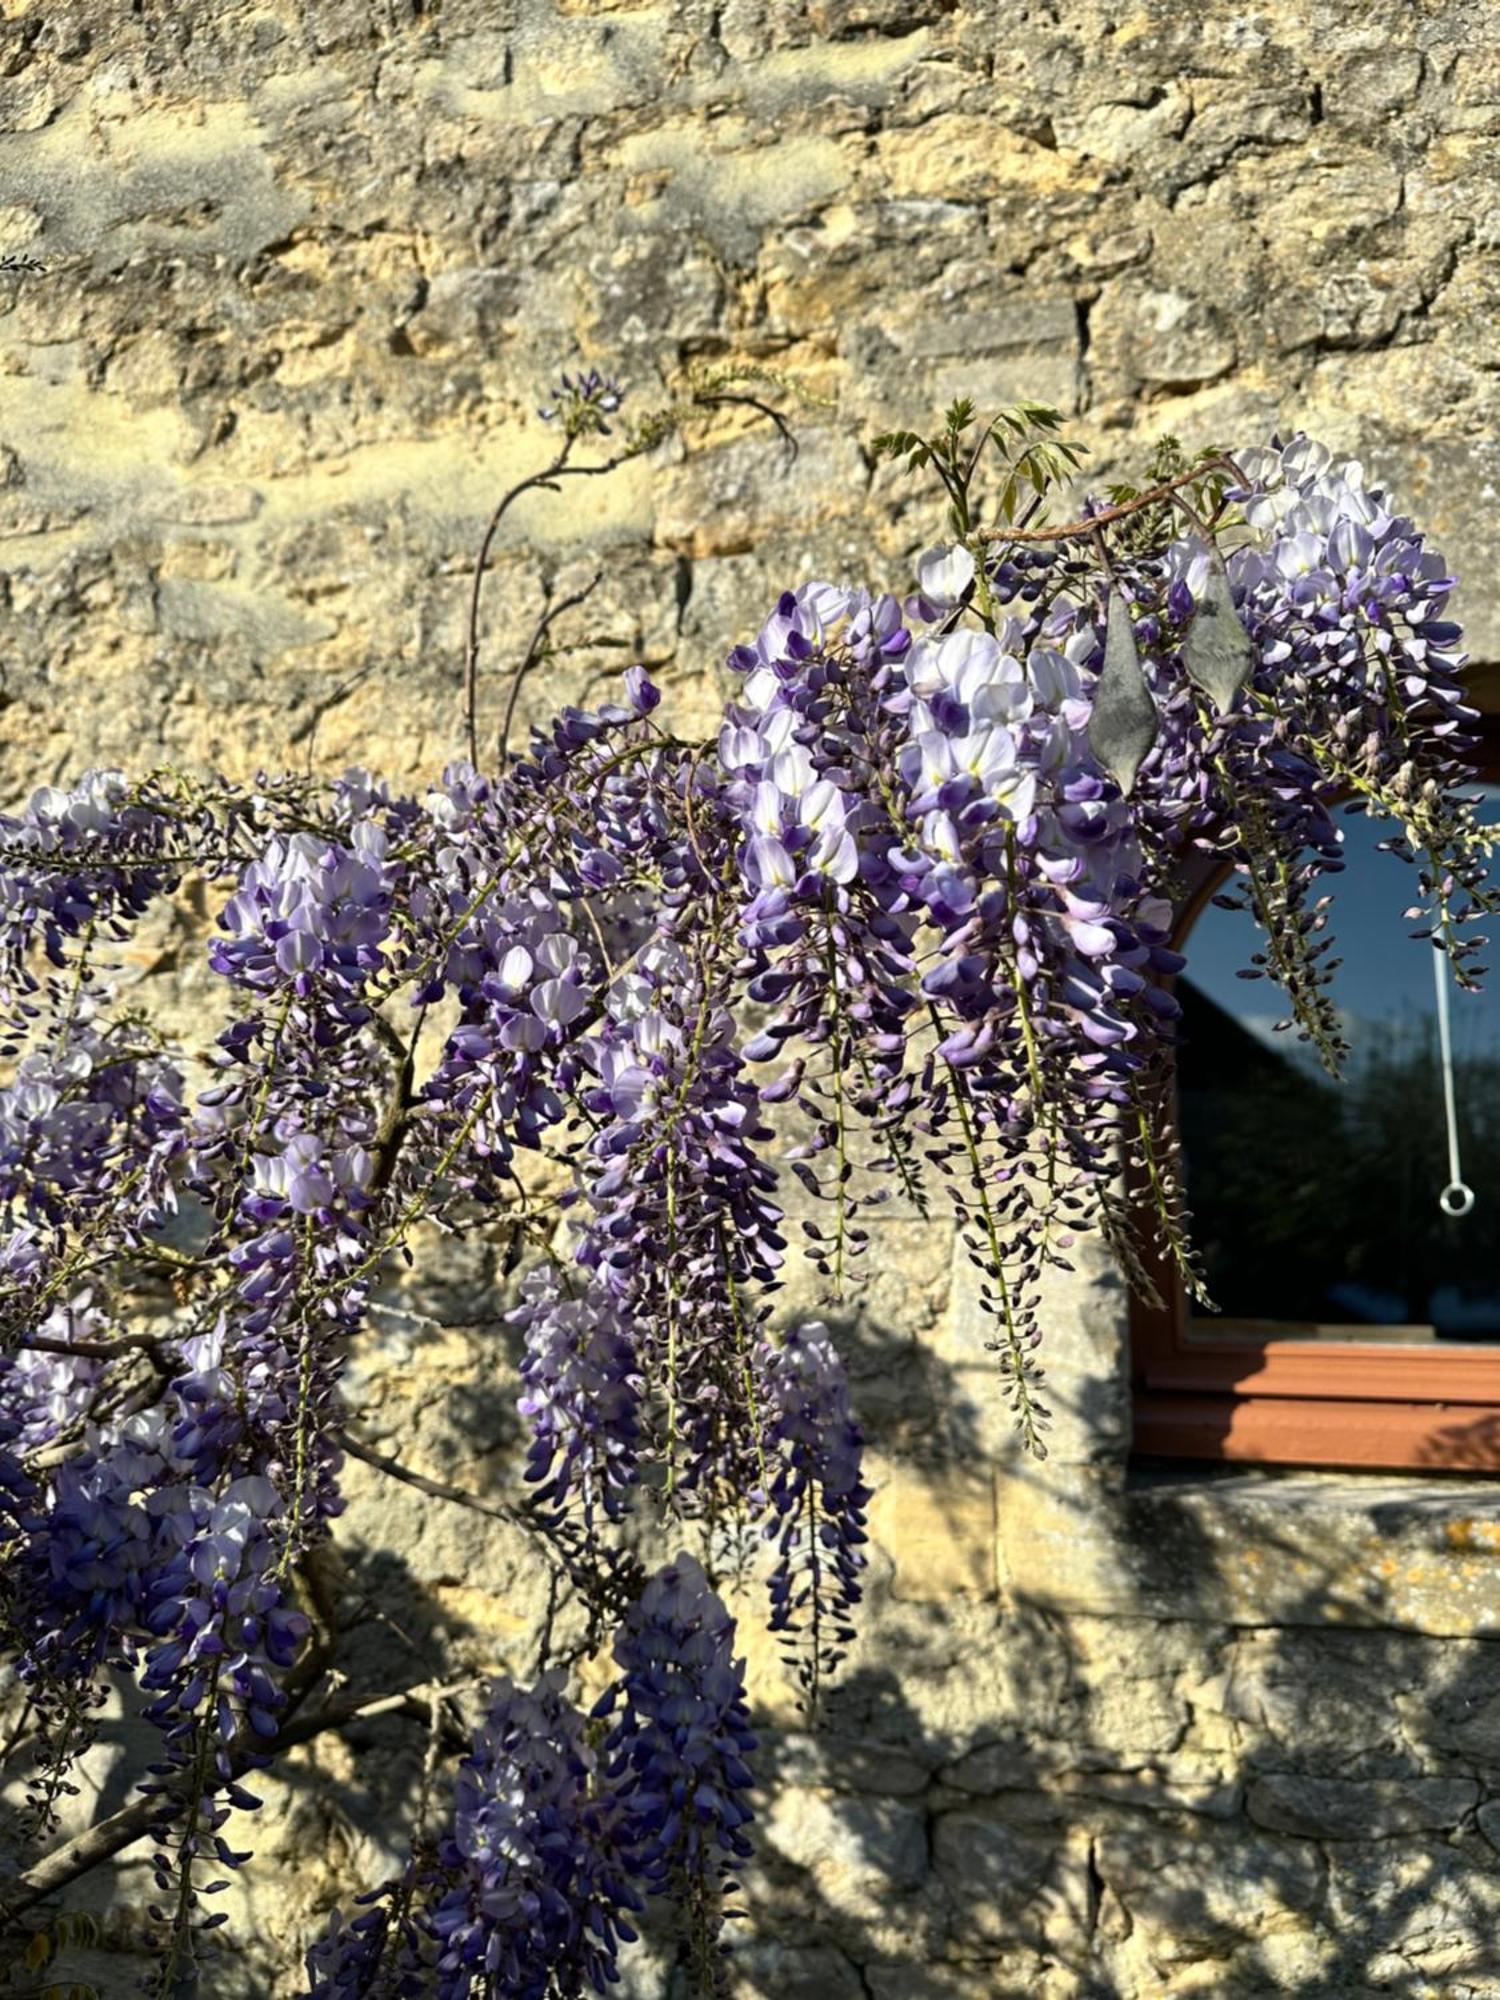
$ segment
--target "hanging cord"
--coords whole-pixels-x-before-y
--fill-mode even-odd
[[[1445,1214],[1455,1217],[1465,1216],[1474,1208],[1476,1196],[1462,1177],[1457,1119],[1450,1016],[1449,985],[1446,955],[1435,947],[1433,955],[1443,1092],[1446,1123],[1449,1180],[1439,1196],[1439,1204]]]

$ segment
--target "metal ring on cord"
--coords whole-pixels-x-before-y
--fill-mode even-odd
[[[1454,1073],[1446,956],[1434,948],[1433,960],[1441,1074],[1447,1141],[1449,1179],[1439,1195],[1439,1206],[1448,1217],[1458,1218],[1468,1215],[1475,1206],[1476,1195],[1462,1178]]]

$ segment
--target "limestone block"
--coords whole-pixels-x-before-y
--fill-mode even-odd
[[[1061,144],[1085,158],[1104,161],[1117,166],[1159,156],[1162,147],[1181,137],[1193,117],[1193,100],[1188,90],[1178,87],[1150,94],[1156,101],[1141,105],[1127,101],[1095,103],[1080,111],[1069,107],[1054,121]]]
[[[924,1815],[910,1804],[863,1795],[842,1795],[788,1787],[770,1801],[761,1824],[758,1855],[745,1871],[745,1896],[759,1923],[772,1937],[795,1937],[798,1931],[821,1934],[860,1956],[893,1955],[929,1944],[938,1934],[941,1914],[928,1885],[928,1837]]]
[[[991,1558],[995,1496],[988,1476],[958,1465],[931,1469],[898,1463],[877,1470],[869,1513],[872,1538],[891,1556],[894,1572],[890,1588],[893,1596],[916,1601],[946,1601],[957,1593],[990,1594],[996,1588]]]
[[[934,1823],[933,1866],[951,1901],[950,1926],[955,1941],[969,1949],[975,1944],[1002,1946],[1049,1941],[1073,1935],[1087,1920],[1089,1893],[1086,1860],[1079,1848],[973,1811],[941,1814]]]
[[[1240,1827],[1196,1826],[1185,1835],[1153,1822],[1135,1821],[1100,1834],[1093,1849],[1099,1876],[1130,1924],[1161,1963],[1189,1963],[1199,1956],[1220,1957],[1239,1940],[1258,1938],[1271,1929],[1316,1927],[1323,1887],[1320,1859],[1303,1844],[1274,1840]]]
[[[798,1949],[771,1942],[738,1945],[733,1949],[728,1968],[730,2000],[859,2000],[864,1991],[858,1969],[841,1953],[829,1948]]]
[[[960,1765],[948,1782],[972,1792],[1003,1792],[996,1809],[1014,1825],[1057,1825],[1092,1821],[1092,1805],[1125,1807],[1132,1810],[1174,1814],[1187,1813],[1218,1820],[1232,1820],[1243,1807],[1244,1788],[1214,1760],[1189,1756],[1152,1758],[1122,1769],[1096,1768],[1101,1753],[1046,1744],[1016,1762],[1033,1766],[1029,1776],[1019,1771],[1011,1781],[1018,1789],[987,1783],[991,1768],[980,1753]],[[1119,1753],[1128,1763],[1132,1753]]]
[[[1103,1991],[1048,1955],[1009,1953],[1002,1957],[965,1957],[963,1962],[892,1965],[871,1964],[864,1968],[865,1988],[874,2000],[1086,2000]]]
[[[998,1520],[1002,1560],[1011,1588],[1041,1604],[1101,1615],[1220,1619],[1251,1625],[1400,1629],[1457,1637],[1486,1635],[1500,1624],[1500,1568],[1475,1537],[1453,1532],[1496,1515],[1494,1488],[1366,1476],[1299,1474],[1270,1479],[1257,1475],[1141,1477],[1122,1485],[1103,1468],[1053,1467],[1031,1480],[1007,1468],[999,1482]]]
[[[1223,1679],[1198,1695],[1199,1712],[1211,1707],[1226,1718],[1236,1735],[1245,1765],[1251,1770],[1295,1768],[1315,1776],[1372,1778],[1418,1775],[1431,1759],[1423,1755],[1422,1734],[1434,1722],[1434,1706],[1453,1667],[1442,1644],[1407,1634],[1264,1629],[1238,1634],[1230,1648]],[[1372,1684],[1382,1688],[1382,1701],[1372,1705],[1367,1698]]]
[[[926,1790],[932,1774],[928,1761],[890,1745],[820,1727],[815,1733],[758,1730],[759,1768],[774,1776],[778,1784],[905,1797],[915,1796]]]
[[[939,19],[953,10],[958,0],[809,0],[808,19],[815,31],[834,39],[853,38],[863,32],[893,33]]]
[[[1330,1851],[1329,1919],[1335,1926],[1358,1926],[1364,1938],[1378,1949],[1377,1967],[1388,1977],[1400,1962],[1426,1976],[1478,1973],[1493,1979],[1497,1970],[1495,1936],[1500,1914],[1500,1867],[1486,1842],[1452,1843],[1406,1840],[1373,1850],[1341,1846]]]
[[[820,512],[831,506],[848,512],[864,480],[851,441],[823,434],[805,434],[798,458],[790,461],[783,441],[758,429],[712,453],[693,456],[660,483],[655,531],[657,541],[695,560],[746,553],[759,542],[765,527],[783,526],[801,512]]]
[[[1090,317],[1089,366],[1099,394],[1123,397],[1143,391],[1183,393],[1218,381],[1234,367],[1239,353],[1234,332],[1213,305],[1181,289],[1147,287],[1131,276],[1107,281]]]

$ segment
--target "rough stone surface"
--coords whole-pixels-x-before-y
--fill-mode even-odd
[[[357,759],[411,780],[458,752],[465,569],[497,494],[544,459],[539,391],[575,355],[622,371],[645,404],[683,361],[735,354],[777,367],[805,390],[795,462],[741,411],[656,462],[519,506],[502,539],[487,600],[483,730],[497,729],[516,632],[606,557],[604,582],[526,695],[532,711],[591,692],[633,654],[657,661],[679,726],[705,727],[723,690],[717,664],[788,580],[820,572],[905,582],[936,512],[861,452],[873,430],[957,392],[1056,401],[1092,448],[1095,481],[1130,471],[1164,430],[1194,445],[1302,423],[1391,481],[1445,538],[1480,668],[1500,669],[1500,334],[1500,19],[1486,2],[1240,1],[643,0],[218,0],[130,11],[93,0],[9,0],[0,29],[0,250],[41,257],[46,276],[0,275],[0,795],[98,761],[338,768]],[[1228,2000],[1262,1994],[1500,1996],[1500,1503],[1492,1488],[1367,1478],[1128,1476],[1128,1361],[1120,1283],[1088,1247],[1046,1311],[1057,1432],[1044,1468],[1018,1462],[965,1272],[946,1237],[892,1208],[871,1249],[869,1287],[837,1320],[875,1448],[874,1543],[866,1630],[812,1737],[770,1647],[745,1621],[765,1737],[762,1842],[730,1977],[736,2000]],[[451,1665],[530,1672],[544,1596],[540,1566],[508,1529],[350,1465],[336,1586],[358,1619],[357,1682],[378,1690]],[[392,1871],[421,1776],[423,1730],[389,1715],[305,1746],[240,1833],[258,1854],[228,1899],[233,1945],[210,1976],[215,2000],[292,2000],[297,1956],[339,1897]],[[516,1478],[513,1357],[497,1324],[493,1251],[441,1246],[378,1311],[357,1362],[369,1433],[423,1472],[494,1493]],[[123,2000],[139,1971],[143,1862],[128,1856],[74,1892],[102,1933],[66,1970]],[[126,1798],[140,1742],[111,1716],[69,1828]],[[152,946],[188,1009],[204,988],[184,928]],[[680,1995],[664,1944],[631,1969],[630,2000]]]
[[[1452,1831],[1476,1807],[1480,1790],[1475,1780],[1441,1778],[1351,1781],[1294,1774],[1269,1774],[1251,1783],[1245,1800],[1249,1816],[1264,1828],[1314,1839],[1360,1840],[1433,1830]]]

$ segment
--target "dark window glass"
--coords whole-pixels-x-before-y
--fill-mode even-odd
[[[1253,1326],[1278,1337],[1351,1338],[1500,1342],[1500,997],[1487,990],[1477,996],[1449,987],[1453,1069],[1463,1179],[1475,1196],[1468,1214],[1450,1215],[1439,1204],[1450,1173],[1432,949],[1411,937],[1403,912],[1415,899],[1415,871],[1376,847],[1383,830],[1357,815],[1344,819],[1347,869],[1331,883],[1339,968],[1333,987],[1351,1049],[1344,1080],[1334,1083],[1291,1031],[1274,1032],[1283,996],[1269,981],[1238,978],[1257,938],[1246,916],[1209,906],[1183,946],[1189,962],[1176,987],[1185,1012],[1177,1076],[1186,1186],[1217,1316],[1195,1311],[1191,1330],[1196,1338]],[[1486,818],[1500,820],[1500,792],[1487,792]]]

